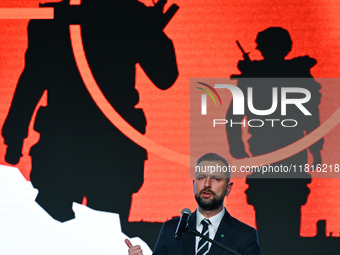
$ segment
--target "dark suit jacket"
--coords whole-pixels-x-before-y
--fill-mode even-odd
[[[226,246],[243,255],[262,255],[259,245],[257,231],[253,228],[245,224],[230,216],[230,214],[226,211],[217,231],[214,240]],[[180,240],[175,240],[175,232],[180,218],[174,218],[164,223],[154,250],[153,255],[159,255],[163,254],[172,255],[195,255],[195,236],[190,233],[185,233]],[[208,254],[211,255],[230,255],[231,253],[223,250],[216,245],[212,245]],[[196,210],[191,216],[188,223],[189,227],[196,230]]]

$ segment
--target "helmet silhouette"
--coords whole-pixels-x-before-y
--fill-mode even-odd
[[[288,54],[291,50],[292,46],[292,41],[290,35],[288,31],[280,27],[270,27],[258,33],[256,40],[257,45],[256,49],[258,49],[261,53],[265,59],[284,59]]]

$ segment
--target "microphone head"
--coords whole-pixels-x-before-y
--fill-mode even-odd
[[[189,219],[191,215],[191,211],[187,208],[184,208],[181,212],[181,217],[177,226],[177,228],[175,233],[175,237],[178,241],[182,236],[183,234],[186,230],[187,224]]]
[[[187,215],[191,216],[191,212],[188,208],[184,208],[181,212],[181,215],[185,214],[189,214]]]

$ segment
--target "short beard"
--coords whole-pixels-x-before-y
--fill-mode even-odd
[[[202,192],[206,191],[208,190],[202,190],[199,194],[195,194],[195,198],[199,207],[206,211],[211,211],[217,209],[222,205],[223,205],[224,200],[224,196],[219,197],[217,196],[216,198],[216,194],[211,191],[208,192],[212,193],[213,199],[211,199],[207,201],[205,200],[200,196]]]

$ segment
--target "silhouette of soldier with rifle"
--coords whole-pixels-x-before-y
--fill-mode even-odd
[[[83,0],[80,6],[70,6],[68,0],[62,2],[41,4],[40,7],[55,7],[55,20],[30,20],[28,27],[28,47],[25,58],[25,67],[19,79],[8,116],[1,131],[8,149],[5,158],[8,163],[15,164],[20,160],[23,141],[28,136],[28,127],[34,110],[44,92],[47,91],[48,102],[46,107],[40,107],[34,122],[34,129],[40,133],[40,141],[29,150],[32,161],[31,182],[39,191],[36,201],[42,208],[56,220],[63,222],[74,218],[72,207],[73,202],[81,203],[85,196],[87,200],[87,206],[97,210],[119,213],[123,232],[128,235],[139,235],[152,247],[162,223],[128,223],[132,194],[139,190],[144,180],[144,162],[147,158],[147,152],[124,135],[108,120],[96,105],[84,85],[75,62],[70,41],[69,24],[80,24],[85,52],[92,72],[100,88],[109,102],[122,117],[141,133],[145,134],[146,120],[143,110],[135,107],[139,100],[139,95],[135,87],[135,67],[138,63],[153,83],[160,89],[165,90],[172,86],[177,79],[178,73],[174,48],[172,42],[162,31],[179,7],[173,5],[164,15],[163,11],[166,1],[161,0],[153,7],[148,7],[135,0],[116,1],[100,0]],[[151,228],[145,231],[146,226]]]
[[[319,126],[319,113],[318,106],[320,102],[320,84],[313,79],[309,70],[316,64],[316,60],[307,56],[299,57],[288,60],[284,59],[291,50],[292,41],[288,31],[280,27],[271,27],[258,33],[256,40],[257,48],[263,56],[263,60],[257,61],[251,61],[247,53],[241,48],[245,60],[238,61],[238,69],[242,71],[240,75],[232,75],[231,78],[238,79],[238,86],[246,96],[249,87],[253,87],[253,105],[255,109],[263,110],[270,109],[274,102],[272,94],[275,86],[280,93],[282,87],[297,87],[307,89],[311,94],[311,99],[303,105],[312,115],[306,116],[296,106],[288,105],[286,116],[281,115],[282,106],[279,101],[277,110],[271,114],[262,116],[254,114],[246,106],[245,115],[233,115],[233,104],[228,108],[227,119],[231,119],[235,122],[254,119],[260,120],[267,124],[260,127],[249,126],[248,131],[251,136],[248,142],[250,152],[254,157],[272,152],[291,144],[305,136]],[[301,206],[305,204],[310,191],[306,185],[312,181],[309,173],[301,172],[299,168],[297,172],[290,175],[283,173],[253,173],[248,176],[246,181],[249,186],[246,191],[248,203],[254,206],[256,213],[256,222],[263,254],[295,254],[292,244],[296,243],[300,235]],[[242,139],[241,125],[227,125],[227,134],[231,155],[236,158],[242,158],[249,157]],[[271,164],[272,167],[288,166],[304,168],[307,163],[307,149],[293,156]],[[321,164],[321,157],[320,152],[323,145],[323,138],[308,148],[314,159],[314,165]],[[288,127],[280,124],[283,118],[296,120],[298,124],[294,127]],[[288,93],[290,99],[301,99],[301,93]],[[265,120],[271,119],[271,123]]]

